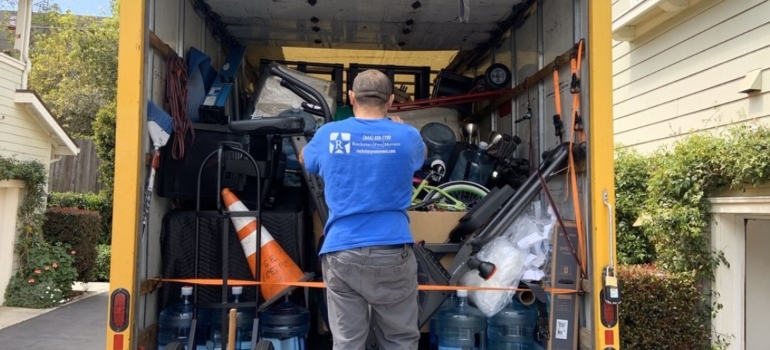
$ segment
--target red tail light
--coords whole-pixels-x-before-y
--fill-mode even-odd
[[[605,302],[604,295],[604,291],[600,291],[600,299],[602,300],[601,313],[601,319],[602,323],[605,327],[612,328],[617,324],[618,320],[618,309],[616,304],[609,304]]]
[[[130,297],[128,291],[124,289],[117,289],[111,294],[110,309],[110,328],[115,332],[121,332],[128,328],[128,324],[130,308]]]

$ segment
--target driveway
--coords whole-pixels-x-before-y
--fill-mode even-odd
[[[108,292],[100,292],[100,293],[50,311],[38,316],[0,330],[0,348],[23,350],[27,349],[46,350],[105,350]]]

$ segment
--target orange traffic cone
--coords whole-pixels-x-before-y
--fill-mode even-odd
[[[260,269],[261,273],[260,281],[272,283],[279,282],[298,282],[304,280],[304,274],[264,227],[261,227]],[[253,276],[256,278],[256,232],[257,220],[253,217],[231,217],[241,243]],[[247,207],[226,187],[222,192],[223,200],[229,211],[233,212],[242,211],[248,211]],[[260,286],[260,290],[265,300],[269,300],[289,286],[283,285],[268,284]]]

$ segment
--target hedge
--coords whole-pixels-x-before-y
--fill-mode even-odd
[[[620,344],[622,349],[708,349],[710,313],[703,308],[700,290],[694,273],[680,273],[668,272],[650,265],[620,265],[618,269],[618,278],[623,299],[619,308]]]
[[[48,207],[59,207],[74,208],[92,211],[98,211],[101,217],[101,229],[100,244],[107,244],[111,243],[112,204],[111,200],[104,194],[66,192],[55,192],[49,194],[48,201]]]
[[[98,282],[108,282],[110,277],[111,245],[101,245],[101,244],[97,246],[97,256],[93,273],[91,275],[93,281]]]
[[[47,210],[45,214],[46,220],[43,226],[43,235],[46,241],[52,243],[61,242],[70,245],[76,253],[75,266],[79,280],[89,281],[94,270],[97,258],[97,246],[99,243],[100,227],[101,219],[98,212],[78,209],[74,208],[64,208],[54,207]]]

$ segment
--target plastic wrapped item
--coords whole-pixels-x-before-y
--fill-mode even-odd
[[[255,99],[254,110],[250,118],[261,117],[270,117],[277,116],[282,112],[286,110],[291,109],[292,103],[307,102],[287,88],[280,85],[281,79],[264,71],[257,84],[255,92]],[[323,96],[330,109],[331,117],[334,118],[336,111],[336,93],[335,86],[332,82],[312,76],[279,64],[272,62],[271,66],[278,66],[289,75],[306,84],[319,92]]]
[[[478,259],[495,264],[497,269],[494,275],[488,280],[484,281],[475,270],[470,271],[461,278],[460,284],[468,286],[497,287],[509,287],[518,285],[519,279],[525,267],[526,254],[516,248],[512,242],[503,235],[494,239],[481,249],[477,255]],[[504,308],[514,294],[513,290],[506,291],[496,290],[482,290],[478,291],[469,291],[469,300],[488,317],[492,317]]]
[[[551,244],[553,228],[556,223],[556,218],[551,207],[549,206],[545,215],[541,212],[539,202],[535,202],[533,205],[534,210],[523,213],[520,217],[516,219],[505,235],[518,251],[526,255],[524,265],[524,271],[521,276],[521,281],[541,281],[546,275],[545,268],[546,268],[551,249]]]

